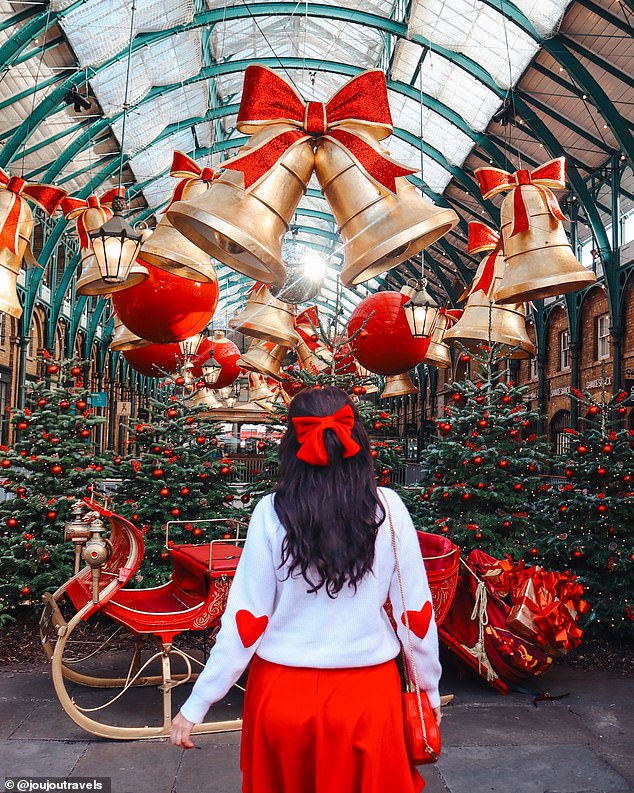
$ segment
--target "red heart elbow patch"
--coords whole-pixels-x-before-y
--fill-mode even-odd
[[[424,639],[428,631],[433,614],[433,609],[431,601],[426,601],[420,611],[407,611],[407,615],[411,631],[421,639]],[[403,614],[401,620],[405,625],[405,615]]]
[[[268,624],[268,616],[264,615],[256,618],[249,610],[239,610],[236,614],[236,624],[239,635],[244,647],[247,648],[254,644],[263,634]]]

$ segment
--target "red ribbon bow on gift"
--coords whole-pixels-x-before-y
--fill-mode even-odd
[[[243,93],[237,120],[237,130],[251,134],[269,125],[286,124],[294,127],[270,138],[258,146],[223,163],[222,167],[244,172],[244,189],[252,187],[272,168],[291,147],[312,138],[326,138],[345,149],[373,181],[391,192],[396,193],[395,179],[417,171],[394,161],[379,148],[378,142],[391,134],[393,128],[387,94],[385,75],[379,70],[368,70],[351,79],[326,103],[311,101],[305,102],[292,85],[268,68],[258,65],[251,65],[246,68]]]
[[[565,189],[565,158],[561,157],[550,161],[532,171],[520,169],[513,174],[503,170],[494,168],[479,168],[474,172],[482,192],[484,198],[487,199],[509,189],[514,190],[513,201],[513,224],[511,236],[529,230],[529,219],[522,193],[522,185],[533,185],[541,192],[545,200],[549,213],[554,217],[562,221],[566,220],[551,189]]]
[[[19,237],[19,221],[21,210],[22,200],[27,199],[37,205],[49,215],[53,213],[67,192],[50,184],[30,184],[20,177],[10,176],[0,167],[0,187],[12,194],[8,209],[0,230],[0,249],[6,247],[12,253],[17,253]]]
[[[471,221],[468,225],[468,252],[473,254],[485,251],[494,251],[483,260],[480,266],[479,271],[474,279],[470,288],[464,293],[463,298],[468,297],[480,290],[492,300],[491,292],[495,278],[495,263],[500,247],[500,237],[499,233],[485,224],[478,221]]]
[[[187,189],[196,182],[204,182],[209,185],[214,179],[216,175],[212,168],[208,167],[201,168],[196,162],[187,155],[179,151],[175,151],[173,155],[173,160],[170,172],[171,176],[181,179],[175,189],[170,203],[163,212],[166,212],[173,203],[184,199]]]
[[[114,197],[124,197],[125,187],[115,187],[100,196],[90,195],[86,200],[68,196],[61,200],[61,208],[66,220],[75,219],[81,249],[91,249],[89,232],[95,230],[112,218],[113,214],[110,208]],[[97,209],[102,220],[90,228],[86,228],[85,219],[86,212],[90,209]]]
[[[328,429],[333,430],[344,447],[344,459],[355,455],[360,451],[360,446],[352,437],[352,432],[355,420],[352,408],[349,404],[346,404],[332,415],[294,417],[292,420],[300,446],[296,456],[301,460],[313,465],[327,466],[329,462],[324,440],[324,432]]]

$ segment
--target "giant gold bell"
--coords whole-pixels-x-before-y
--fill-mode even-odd
[[[344,244],[344,263],[341,274],[342,283],[347,287],[361,283],[398,265],[446,234],[459,220],[453,209],[437,207],[422,198],[411,183],[404,176],[396,179],[396,195],[377,186],[343,148],[325,138],[319,144],[315,156],[315,170],[321,189],[331,208]],[[364,133],[356,129],[355,134],[362,138]],[[376,141],[371,139],[372,145],[376,148]]]
[[[409,373],[406,372],[401,374],[386,376],[384,388],[380,396],[381,399],[403,396],[409,394],[418,393],[418,390],[410,378]]]
[[[250,371],[248,376],[249,382],[249,401],[256,402],[268,401],[273,398],[274,394],[268,387],[264,378],[263,375],[256,371]]]
[[[438,312],[431,335],[428,348],[421,362],[439,368],[451,368],[451,363],[450,350],[445,339],[447,331],[448,320],[446,314]]]
[[[238,362],[240,366],[248,371],[260,373],[276,379],[280,377],[282,361],[288,352],[288,347],[283,345],[275,344],[271,342],[259,340],[255,340],[251,345],[247,353],[241,356]]]
[[[202,282],[211,282],[216,280],[216,273],[209,255],[180,232],[173,226],[165,213],[161,218],[151,237],[143,243],[140,255],[144,260],[157,267],[184,278]],[[183,193],[183,200],[192,200],[209,190],[207,183],[201,180],[193,180]]]
[[[17,280],[21,264],[31,238],[33,223],[33,219],[31,209],[26,201],[21,201],[19,217],[17,222],[18,234],[17,250],[15,254],[7,247],[0,248],[0,312],[4,312],[17,319],[22,316],[23,310],[18,298],[17,287]],[[0,190],[0,217],[7,216],[12,205],[12,194],[5,190]]]
[[[114,322],[114,331],[112,339],[109,345],[110,350],[117,352],[142,348],[150,345],[152,343],[132,333],[122,322],[115,313]]]
[[[175,202],[167,211],[167,215],[174,227],[207,253],[238,271],[257,281],[281,285],[285,279],[285,269],[282,258],[282,242],[294,212],[306,190],[314,165],[312,145],[307,141],[294,146],[248,192],[244,188],[243,172],[225,169],[204,194],[192,200]],[[294,128],[288,125],[280,124],[268,126],[252,136],[240,152],[259,147],[272,138]]]
[[[444,341],[453,345],[461,344],[468,348],[494,343],[508,346],[514,348],[509,357],[516,359],[531,358],[537,350],[528,336],[525,325],[526,315],[524,303],[508,303],[501,305],[491,301],[489,295],[496,295],[503,278],[505,267],[503,254],[500,252],[495,254],[493,283],[487,295],[481,288],[474,291],[468,296],[462,317],[444,335]],[[477,284],[490,257],[486,256],[479,266],[473,281]]]
[[[561,221],[549,213],[544,196],[537,186],[530,184],[521,186],[522,196],[528,217],[529,229],[511,236],[514,214],[513,210],[514,192],[506,196],[501,207],[501,228],[506,269],[501,283],[493,296],[496,303],[521,303],[578,290],[596,281],[595,274],[581,265],[573,254]]]
[[[225,407],[223,403],[217,398],[213,390],[205,387],[196,390],[188,404],[191,408],[201,412],[196,413],[201,418],[205,416],[205,411],[214,411]]]
[[[272,342],[289,348],[295,345],[299,338],[294,328],[294,315],[292,306],[273,297],[265,284],[261,284],[252,289],[249,295],[247,304],[243,311],[229,321],[229,327],[249,336]]]

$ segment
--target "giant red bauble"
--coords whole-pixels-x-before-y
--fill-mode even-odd
[[[149,377],[160,377],[164,374],[160,370],[169,373],[176,372],[181,359],[179,346],[176,342],[171,344],[155,344],[136,349],[123,351],[123,356],[134,370]]]
[[[350,342],[354,355],[359,363],[370,371],[382,375],[393,375],[405,372],[420,363],[428,349],[429,339],[417,339],[412,336],[402,305],[408,300],[406,296],[394,291],[382,291],[367,297],[358,304],[350,318],[347,330],[349,336],[360,330],[358,335]],[[367,319],[365,326],[361,329]]]
[[[212,339],[208,338],[203,339],[198,348],[196,355],[192,360],[194,366],[192,373],[194,378],[203,378],[202,366],[209,358],[211,349],[217,362],[222,368],[217,382],[212,386],[216,389],[224,388],[232,384],[240,374],[240,367],[238,363],[240,356],[239,348],[229,339],[219,334]]]
[[[143,262],[149,273],[148,278],[140,284],[113,294],[112,298],[117,314],[125,326],[133,333],[149,341],[159,344],[165,344],[189,338],[203,330],[209,322],[216,308],[219,294],[217,278],[210,282],[200,282],[178,276]]]

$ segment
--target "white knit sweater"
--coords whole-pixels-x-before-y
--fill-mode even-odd
[[[274,509],[274,495],[267,495],[254,509],[242,555],[238,565],[219,632],[206,664],[182,709],[183,715],[192,722],[201,722],[210,706],[222,698],[240,676],[255,653],[267,661],[294,667],[341,668],[373,666],[395,658],[401,649],[383,607],[389,595],[401,640],[407,649],[407,636],[402,620],[401,600],[392,547],[389,520],[385,520],[378,530],[372,571],[363,578],[356,591],[346,585],[333,600],[322,587],[317,593],[307,593],[308,586],[301,576],[286,577],[285,568],[279,569],[284,531]],[[398,495],[389,489],[379,488],[383,503],[389,504],[394,526],[406,604],[412,622],[422,637],[412,634],[419,685],[429,696],[432,706],[439,706],[438,684],[441,672],[436,626],[432,617],[427,631],[426,626],[431,610],[431,595],[414,526],[405,506]]]

